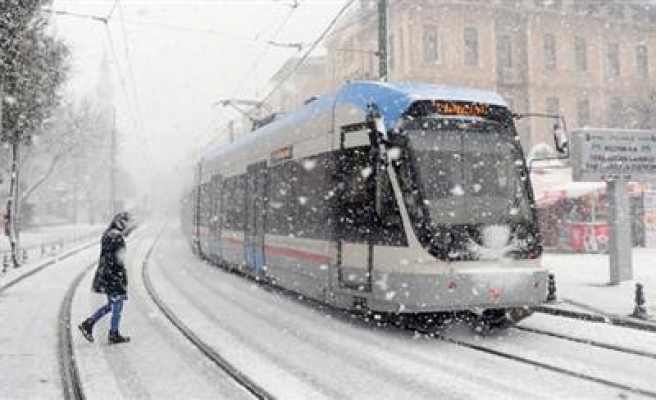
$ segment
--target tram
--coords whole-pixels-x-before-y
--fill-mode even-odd
[[[347,83],[332,93],[310,101],[301,108],[251,132],[234,143],[208,151],[197,164],[195,185],[184,203],[183,225],[197,253],[210,261],[229,266],[334,307],[397,315],[427,315],[463,313],[496,322],[520,320],[545,299],[548,273],[541,263],[542,247],[530,178],[512,115],[505,101],[495,93],[467,88],[429,84],[399,84],[365,81]]]

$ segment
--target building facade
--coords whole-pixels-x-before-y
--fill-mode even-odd
[[[563,115],[570,130],[585,126],[629,128],[655,128],[656,124],[656,6],[653,1],[615,2],[542,0],[391,0],[388,11],[388,81],[423,81],[476,87],[500,92],[516,113],[546,113]],[[326,43],[327,51],[326,88],[333,88],[348,80],[378,78],[377,32],[378,28],[376,1],[363,1],[330,35]],[[532,118],[518,121],[518,127],[525,150],[541,143],[552,144],[553,120]]]

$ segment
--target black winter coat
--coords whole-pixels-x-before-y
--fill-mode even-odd
[[[93,291],[99,293],[104,293],[111,296],[127,294],[127,274],[123,259],[125,255],[125,240],[121,231],[113,222],[103,235],[101,243],[101,252],[98,265],[92,286]]]

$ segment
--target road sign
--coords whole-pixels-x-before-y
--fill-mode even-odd
[[[586,182],[603,181],[656,181],[656,132],[644,130],[634,130],[586,128],[571,133],[571,159],[573,171],[573,180]]]

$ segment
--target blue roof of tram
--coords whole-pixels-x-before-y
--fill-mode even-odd
[[[382,82],[363,81],[344,85],[337,93],[338,103],[349,103],[366,109],[369,104],[375,102],[383,116],[388,129],[392,129],[394,125],[413,102],[420,100],[439,100],[473,102],[504,106],[508,106],[502,97],[493,92],[463,87],[422,83],[398,83],[394,84]]]
[[[293,124],[311,118],[327,108],[331,108],[336,104],[351,104],[365,111],[370,103],[376,103],[383,117],[387,129],[391,130],[399,119],[412,103],[421,100],[438,100],[475,102],[503,106],[508,105],[498,93],[464,87],[423,83],[391,83],[372,81],[357,81],[343,85],[335,91],[320,97],[289,114],[262,127],[246,135],[230,145],[208,151],[202,159],[211,159],[227,152],[247,145],[256,140],[260,140],[277,130],[280,126]]]

